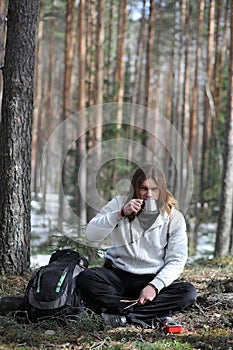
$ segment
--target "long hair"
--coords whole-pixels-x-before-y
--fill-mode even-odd
[[[170,216],[171,212],[171,207],[174,207],[178,209],[178,205],[177,201],[171,193],[167,188],[167,184],[165,176],[161,168],[156,165],[146,164],[138,168],[137,168],[132,177],[131,182],[131,189],[128,194],[127,198],[126,203],[130,200],[134,198],[136,199],[139,198],[139,191],[140,187],[145,180],[150,178],[154,180],[160,191],[160,194],[158,200],[158,207],[160,212],[165,210]],[[130,222],[134,219],[137,214],[133,213],[127,216]],[[137,213],[139,214],[141,212],[141,211]]]

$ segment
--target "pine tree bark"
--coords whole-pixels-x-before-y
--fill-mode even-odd
[[[6,17],[6,2],[7,1],[3,0],[0,3],[0,69],[2,68],[3,64],[4,56],[5,38]],[[2,74],[0,70],[0,121],[1,119],[1,108],[3,83]]]
[[[30,267],[30,233],[31,229],[30,216],[30,204],[31,194],[30,190],[31,174],[31,152],[32,130],[33,100],[34,76],[34,70],[36,46],[36,31],[37,21],[38,1],[22,0],[9,0],[8,10],[7,33],[5,61],[3,72],[4,82],[3,90],[2,117],[0,128],[0,234],[0,273],[22,274]]]
[[[230,38],[230,55],[229,59],[228,82],[229,82],[228,89],[228,110],[226,122],[225,143],[224,160],[222,180],[222,184],[221,201],[218,222],[216,241],[215,248],[215,255],[218,256],[225,255],[233,253],[233,175],[232,177],[233,171],[233,3],[231,0]]]

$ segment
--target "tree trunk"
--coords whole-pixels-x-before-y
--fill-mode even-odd
[[[45,96],[44,103],[45,109],[44,107],[43,111],[44,112],[42,121],[43,137],[44,142],[47,142],[50,136],[53,129],[55,129],[55,116],[54,99],[55,81],[53,71],[55,64],[55,46],[54,42],[55,32],[55,0],[51,0],[51,16],[49,20],[50,22],[50,28],[48,40],[49,50],[49,55],[47,56],[46,69],[47,73],[45,81],[45,87],[46,91]],[[48,181],[48,165],[50,161],[50,154],[51,150],[47,146],[45,157],[45,163],[43,176],[44,176],[42,192],[43,204],[46,202],[47,187]]]
[[[233,115],[233,2],[231,2],[231,6],[230,47],[229,67],[228,74],[228,109],[226,123],[225,142],[224,161],[222,179],[222,187],[220,208],[218,221],[217,234],[215,248],[215,255],[218,256],[225,255],[233,253],[233,184]]]
[[[4,56],[5,40],[5,36],[6,18],[6,2],[7,1],[3,0],[0,3],[0,70],[3,66]],[[1,119],[1,111],[2,95],[3,83],[1,71],[0,72],[0,121]]]
[[[85,110],[86,104],[86,87],[85,83],[86,79],[86,27],[85,16],[86,0],[80,0],[79,7],[78,31],[79,35],[78,56],[78,73],[78,106],[78,128],[77,151],[77,182],[78,186],[77,191],[77,203],[79,222],[79,229],[86,224],[87,213],[85,200],[86,196],[86,183],[87,179],[86,158],[86,133],[87,123]]]
[[[95,22],[96,16],[95,1],[92,0],[87,2],[87,48],[86,52],[87,78],[88,84],[87,91],[87,95],[88,105],[91,106],[94,104],[94,94],[95,74],[95,52],[94,48],[96,44],[95,39],[96,41],[96,32],[95,28],[96,24]],[[92,133],[92,130],[90,130],[90,133]]]
[[[203,129],[202,152],[201,175],[200,194],[202,202],[203,200],[202,195],[207,185],[208,169],[208,149],[211,131],[211,125],[210,112],[209,99],[207,94],[206,87],[210,87],[211,92],[212,81],[213,63],[213,58],[214,36],[214,22],[215,4],[215,0],[210,0],[209,16],[208,29],[208,40],[207,49],[206,72],[206,79],[205,88],[204,95],[205,93],[204,106],[204,122]]]
[[[148,37],[147,42],[146,61],[146,65],[145,88],[145,100],[144,105],[149,108],[154,109],[153,100],[154,86],[153,82],[154,78],[154,59],[155,37],[155,0],[150,0],[150,7],[148,25]],[[145,141],[143,142],[147,148],[151,149],[156,148],[154,144],[155,140],[154,138],[155,120],[148,117],[148,112],[146,112],[144,118],[144,130],[151,130],[153,135],[150,135],[146,132],[144,136]]]
[[[116,148],[119,136],[120,138],[120,130],[122,127],[123,112],[123,108],[122,104],[124,100],[124,88],[125,78],[124,80],[125,72],[125,52],[126,40],[127,18],[127,0],[123,0],[119,1],[118,8],[118,14],[117,37],[117,41],[115,69],[114,80],[114,97],[113,95],[114,102],[119,102],[118,107],[116,113],[117,126],[116,124],[117,131],[116,134]],[[117,181],[118,173],[118,169],[117,160],[116,158],[114,163],[113,178],[113,189]]]
[[[216,114],[217,122],[219,121],[220,105],[222,93],[223,83],[223,75],[225,64],[225,59],[227,51],[228,23],[229,23],[228,19],[229,7],[230,0],[227,0],[225,6],[223,20],[222,36],[222,40],[220,48],[218,67],[218,71],[216,85],[216,91],[215,102]]]
[[[197,33],[196,48],[195,63],[194,84],[192,93],[190,117],[189,138],[189,142],[188,147],[189,153],[195,165],[197,165],[197,156],[194,155],[198,152],[195,152],[198,143],[197,139],[198,135],[197,136],[198,127],[197,129],[198,119],[198,92],[199,86],[198,82],[199,76],[199,67],[201,60],[201,42],[202,44],[201,35],[203,27],[204,9],[204,0],[199,0],[198,13],[198,19],[197,26],[198,30]]]
[[[90,160],[90,172],[88,175],[89,178],[88,191],[89,196],[88,201],[89,205],[88,216],[88,220],[95,216],[97,212],[99,207],[99,203],[98,198],[92,198],[92,194],[96,187],[97,176],[100,164],[101,164],[102,150],[102,143],[103,105],[104,67],[104,47],[105,29],[104,31],[105,23],[104,19],[105,17],[105,5],[106,5],[104,0],[99,0],[98,3],[97,26],[96,35],[96,53],[95,76],[95,81],[94,102],[96,106],[95,109],[95,122],[96,126],[94,129],[92,148]],[[93,185],[95,187],[92,192]]]
[[[149,24],[148,30],[147,49],[147,56],[145,84],[145,90],[146,92],[145,97],[145,101],[144,105],[147,107],[153,108],[152,104],[153,96],[153,88],[154,68],[154,58],[155,36],[155,2],[154,0],[150,0]]]
[[[107,84],[106,91],[107,101],[110,97],[111,93],[111,79],[112,69],[111,64],[112,46],[112,40],[113,34],[112,36],[113,26],[113,18],[114,4],[114,0],[110,0],[109,7],[109,16],[108,27],[107,34],[108,32],[107,39],[107,60],[105,66],[106,66],[106,70]]]
[[[127,17],[127,0],[119,1],[118,16],[118,25],[117,46],[117,50],[116,65],[114,79],[115,92],[114,93],[114,101],[122,103],[124,95],[124,80],[125,64],[124,60],[125,52],[126,39]],[[117,111],[117,129],[121,128],[122,118],[122,109],[120,105]]]
[[[67,0],[66,9],[66,29],[65,42],[64,73],[63,96],[63,100],[62,113],[60,119],[62,123],[67,119],[70,114],[72,110],[72,87],[71,80],[73,71],[74,57],[74,20],[75,0]],[[59,196],[59,205],[58,222],[58,226],[62,233],[62,225],[64,213],[64,194],[66,174],[65,148],[66,142],[66,133],[65,122],[62,129],[61,152],[61,162],[60,171],[61,175],[60,179]]]
[[[172,64],[171,66],[173,70],[172,73],[172,81],[173,85],[172,90],[172,102],[171,109],[170,121],[173,126],[177,128],[178,126],[178,102],[179,96],[178,98],[179,86],[179,59],[180,55],[179,51],[180,39],[180,4],[179,0],[175,0],[175,14],[174,32],[173,37],[174,35],[173,58]],[[177,180],[171,156],[170,154],[169,165],[168,182],[168,186],[171,192],[175,194],[176,186],[176,182]],[[173,151],[174,158],[177,158],[177,141],[170,137],[170,147]],[[178,162],[176,166],[179,166]]]
[[[143,54],[144,50],[145,34],[145,23],[146,19],[145,18],[146,0],[143,0],[143,4],[142,15],[140,22],[139,36],[138,39],[136,55],[135,64],[134,78],[134,82],[132,90],[132,103],[133,105],[131,109],[130,120],[129,135],[129,139],[132,140],[134,139],[134,128],[136,124],[136,108],[135,106],[138,102],[138,97],[140,86],[140,78],[142,74],[143,59],[144,55]],[[132,142],[130,142],[128,148],[128,161],[129,163],[132,159],[133,155],[134,147]]]
[[[197,240],[197,234],[196,229],[198,225],[197,205],[199,198],[199,190],[198,190],[200,182],[200,148],[201,142],[200,136],[198,131],[199,129],[198,125],[201,121],[199,116],[198,111],[200,100],[198,92],[200,87],[199,80],[200,68],[202,49],[202,38],[201,34],[203,29],[204,7],[204,0],[199,0],[198,7],[197,31],[196,48],[195,60],[194,79],[194,84],[191,93],[189,132],[188,150],[193,164],[194,169],[196,169],[195,173],[194,182],[194,191],[193,195],[194,207],[194,215],[193,222],[194,220],[193,228],[190,232],[189,237],[189,247],[191,254],[194,254],[196,250]]]
[[[0,206],[0,273],[22,274],[30,267],[30,235],[31,231],[30,212],[30,204],[31,194],[30,190],[31,174],[31,152],[32,130],[33,101],[34,71],[36,44],[36,30],[38,5],[38,1],[22,0],[9,0],[7,28],[7,35],[5,61],[3,72],[4,79],[2,109],[2,117],[0,129]]]
[[[36,60],[35,83],[35,106],[33,118],[33,125],[32,148],[32,161],[33,183],[33,190],[36,197],[39,189],[38,186],[38,176],[39,168],[43,150],[43,145],[41,129],[42,127],[42,66],[42,50],[43,28],[43,20],[44,10],[43,12],[44,5],[43,0],[41,0],[39,4],[39,14],[37,36],[37,49]]]

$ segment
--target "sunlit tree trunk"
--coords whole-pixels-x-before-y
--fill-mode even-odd
[[[233,171],[233,2],[231,1],[230,38],[230,53],[229,62],[228,79],[229,83],[228,90],[228,112],[226,122],[225,144],[224,159],[224,164],[222,178],[222,188],[221,199],[218,223],[217,231],[217,235],[215,249],[215,256],[231,254],[232,256],[233,250],[233,175],[232,177]]]
[[[3,85],[2,118],[0,126],[0,233],[0,274],[21,274],[27,271],[30,265],[30,238],[31,230],[30,209],[31,193],[30,189],[31,175],[31,153],[32,131],[33,103],[34,75],[38,2],[29,0],[9,0],[8,10],[7,33],[6,47],[3,74],[4,80]]]

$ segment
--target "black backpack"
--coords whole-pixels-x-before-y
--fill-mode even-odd
[[[62,250],[58,250],[51,255],[48,265],[41,267],[34,271],[34,272],[28,283],[25,294],[25,303],[29,318],[32,322],[36,322],[40,318],[45,318],[58,315],[76,315],[81,313],[85,310],[76,284],[78,274],[89,266],[86,258],[81,257],[79,253],[70,249],[64,249]]]

